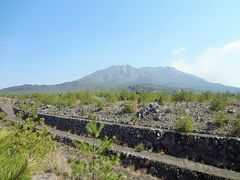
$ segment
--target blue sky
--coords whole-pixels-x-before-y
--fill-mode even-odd
[[[238,69],[240,68],[240,11],[240,0],[225,1],[217,0],[203,0],[199,1],[183,0],[169,0],[165,1],[155,0],[113,0],[91,0],[87,1],[79,0],[43,0],[39,1],[29,0],[1,0],[0,5],[0,68],[0,88],[16,85],[27,84],[53,84],[77,79],[95,71],[112,65],[123,64],[129,64],[136,67],[147,66],[173,66],[179,69],[202,77],[209,81],[223,83],[229,85],[240,86]]]

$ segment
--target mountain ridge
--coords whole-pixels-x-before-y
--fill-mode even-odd
[[[132,86],[133,87],[140,87],[145,86],[146,90],[148,85],[152,92],[154,89],[157,91],[166,90],[174,90],[181,89],[195,91],[205,91],[220,92],[224,92],[228,91],[234,93],[240,92],[240,88],[222,85],[223,84],[209,82],[197,76],[183,72],[178,70],[173,67],[168,66],[164,67],[144,67],[136,68],[129,65],[114,65],[103,69],[99,70],[92,73],[74,81],[66,82],[58,84],[52,85],[31,85],[27,84],[19,86],[15,86],[7,88],[0,90],[0,92],[62,92],[72,91],[91,90],[111,89],[115,90],[122,89],[133,90]],[[136,92],[139,89],[135,89]]]

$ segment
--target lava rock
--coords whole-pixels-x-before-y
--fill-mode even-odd
[[[230,108],[226,111],[230,114],[233,114],[237,112],[235,109]]]

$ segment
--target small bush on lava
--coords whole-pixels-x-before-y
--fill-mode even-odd
[[[0,120],[5,118],[6,117],[6,113],[4,112],[0,112]]]
[[[192,117],[188,115],[184,114],[180,115],[177,119],[176,124],[176,128],[178,131],[187,132],[192,132],[194,130],[195,124],[194,126],[194,121]]]
[[[135,148],[136,153],[137,152],[141,152],[145,150],[145,145],[142,143],[138,144]]]
[[[235,120],[234,126],[236,133],[239,133],[240,135],[240,118],[238,118],[237,120],[236,118],[236,122]]]
[[[133,103],[128,102],[128,103],[125,104],[123,109],[122,112],[125,113],[136,113],[137,112],[137,108],[135,104]]]
[[[215,111],[221,111],[225,109],[226,105],[226,98],[222,95],[216,95],[216,97],[211,101],[210,106],[210,110]]]
[[[229,120],[230,117],[224,112],[222,111],[218,111],[220,112],[214,112],[213,115],[214,120],[215,124],[216,124],[222,127],[223,125],[224,127],[224,123],[225,124],[227,120]]]

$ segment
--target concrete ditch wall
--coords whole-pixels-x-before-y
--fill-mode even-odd
[[[120,152],[120,157],[121,163],[124,167],[133,166],[137,169],[146,169],[148,174],[150,174],[154,176],[162,179],[163,178],[169,180],[177,180],[175,179],[184,180],[197,180],[201,179],[216,180],[225,180],[226,178],[219,177],[213,174],[210,174],[202,172],[191,170],[187,168],[183,168],[176,166],[168,164],[166,164],[156,161],[154,161],[144,157],[138,156],[131,154]],[[74,140],[69,137],[62,136],[58,134],[55,138],[56,141],[59,142],[72,146],[74,146],[72,142]],[[114,151],[108,151],[107,154],[108,155],[116,154],[118,152]]]
[[[163,131],[159,129],[153,129],[141,127],[129,126],[117,124],[109,123],[106,122],[101,134],[101,137],[108,136],[110,137],[115,136],[119,144],[123,145],[127,145],[133,148],[140,143],[144,143],[147,149],[151,150],[154,152],[158,152],[162,151],[169,155],[177,157],[184,158],[198,162],[207,164],[222,168],[230,169],[236,171],[240,172],[240,140],[236,138],[218,137],[218,136],[195,134],[191,133],[191,134],[180,133],[171,131]],[[80,135],[85,135],[86,131],[85,126],[90,120],[65,117],[61,117],[48,115],[44,114],[39,114],[37,118],[44,118],[46,124],[50,126],[55,127],[60,130],[67,131]],[[14,110],[15,114],[21,110],[15,109]]]

